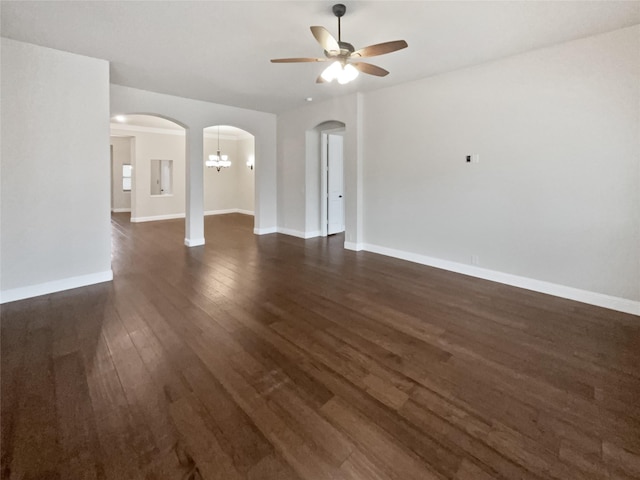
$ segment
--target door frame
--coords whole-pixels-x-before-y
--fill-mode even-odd
[[[320,131],[321,156],[320,159],[320,212],[321,236],[324,237],[328,236],[328,153],[327,142],[329,134],[339,134],[344,137],[346,133],[346,127],[340,127]],[[344,168],[345,163],[344,158],[344,145],[343,147],[343,169],[342,173],[343,183],[343,191],[344,189]]]

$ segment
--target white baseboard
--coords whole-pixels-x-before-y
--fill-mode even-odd
[[[348,250],[357,251],[362,251],[364,247],[362,243],[349,242],[345,241],[344,244],[344,248]]]
[[[552,283],[464,264],[421,255],[413,253],[370,244],[363,244],[361,248],[367,251],[438,268],[479,278],[551,295],[635,315],[640,315],[640,302]],[[347,248],[347,241],[344,246]]]
[[[317,237],[321,235],[321,231],[315,231],[305,232],[286,228],[278,227],[276,232],[280,233],[300,238],[307,239]]]
[[[184,240],[184,244],[188,247],[193,247],[205,245],[205,239],[203,238],[197,239],[193,239],[185,238]]]
[[[131,208],[113,208],[112,207],[111,212],[116,213],[126,213],[131,212]]]
[[[171,214],[151,216],[141,217],[131,217],[130,221],[133,223],[137,223],[155,221],[175,219],[185,218],[185,213],[180,213],[178,214]]]
[[[262,235],[276,233],[277,231],[277,227],[269,227],[265,228],[254,228],[254,234],[258,235]]]
[[[24,287],[7,290],[0,292],[0,303],[6,303],[62,291],[114,280],[113,279],[113,270],[100,272],[67,278],[43,283]]]
[[[215,210],[205,211],[204,214],[205,216],[214,215],[218,215],[234,213],[238,213],[246,215],[254,216],[254,212],[252,211],[235,208],[231,209],[229,209]]]
[[[238,213],[246,215],[253,216],[255,215],[254,211],[245,210],[241,209],[235,209],[236,213]]]
[[[292,229],[285,228],[281,227],[277,227],[277,232],[283,234],[300,238],[305,238],[305,236],[304,232]]]
[[[184,212],[179,214],[172,214],[151,216],[141,217],[132,217],[130,221],[133,223],[156,221],[185,218]],[[238,213],[248,215],[254,215],[254,212],[235,208],[234,209],[214,210],[204,212],[204,216],[214,215],[218,215],[234,213]]]
[[[204,211],[204,215],[206,216],[215,215],[220,215],[224,214],[237,213],[237,209],[223,209],[219,210],[216,210]]]

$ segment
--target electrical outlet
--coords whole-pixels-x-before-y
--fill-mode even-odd
[[[472,163],[478,163],[480,162],[480,158],[479,154],[473,154],[472,157]]]
[[[479,256],[477,255],[472,255],[471,261],[473,265],[479,265]]]

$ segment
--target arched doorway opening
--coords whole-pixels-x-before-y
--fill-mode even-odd
[[[237,127],[226,125],[214,125],[203,130],[204,205],[204,216],[232,213],[239,213],[253,216],[255,212],[255,137],[250,133]]]
[[[130,213],[131,222],[145,222],[185,217],[186,179],[186,145],[185,141],[186,129],[175,121],[151,114],[128,114],[111,117],[111,209],[113,213]]]
[[[345,232],[346,216],[346,194],[344,174],[345,158],[344,139],[346,132],[346,127],[344,123],[339,121],[326,121],[317,125],[312,129],[307,131],[306,139],[307,163],[307,209],[306,213],[307,223],[307,231],[311,231],[316,235],[324,236]]]

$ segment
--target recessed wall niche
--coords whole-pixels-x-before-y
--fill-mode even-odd
[[[150,191],[151,195],[172,195],[173,175],[173,160],[160,160],[152,159],[150,169]]]

